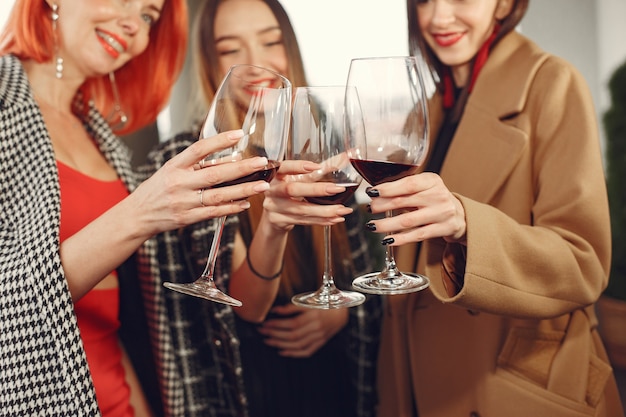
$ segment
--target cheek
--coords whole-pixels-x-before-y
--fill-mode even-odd
[[[227,73],[231,66],[237,64],[236,60],[227,58],[228,57],[220,57],[218,60],[219,70],[220,68],[220,73],[225,75]]]
[[[287,74],[288,68],[288,61],[286,52],[284,48],[279,48],[277,52],[273,54],[272,61],[273,65],[276,67],[277,71],[283,75]]]
[[[136,57],[144,52],[147,48],[151,40],[147,33],[144,35],[136,36],[133,43],[128,51],[132,58]]]

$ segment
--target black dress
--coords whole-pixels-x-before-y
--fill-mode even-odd
[[[241,343],[240,348],[245,386],[248,399],[248,406],[251,417],[351,417],[355,415],[346,354],[346,333],[345,328],[337,334],[309,358],[289,358],[280,356],[277,349],[266,345],[263,341],[264,336],[257,331],[257,325],[237,318],[237,329]],[[289,300],[276,300],[284,305]]]

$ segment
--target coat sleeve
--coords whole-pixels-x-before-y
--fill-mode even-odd
[[[553,56],[545,62],[530,81],[526,106],[519,114],[502,122],[514,124],[528,134],[528,150],[510,176],[525,176],[531,191],[527,196],[514,195],[523,191],[505,184],[491,202],[482,202],[458,195],[466,212],[467,230],[467,247],[435,240],[426,245],[430,268],[426,271],[433,278],[431,285],[434,293],[441,301],[455,303],[468,309],[521,318],[547,318],[560,315],[595,302],[607,284],[610,265],[610,228],[608,204],[596,119],[591,97],[582,77],[572,66]],[[507,212],[507,201],[516,201],[529,207],[528,220],[521,220]]]

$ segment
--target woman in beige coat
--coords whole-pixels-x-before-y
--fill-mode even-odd
[[[397,246],[398,266],[423,273],[431,279],[430,289],[418,293],[388,297],[379,363],[380,417],[478,417],[523,417],[624,416],[615,381],[597,330],[593,305],[607,284],[611,250],[607,200],[595,113],[585,81],[569,63],[547,53],[514,30],[526,10],[528,0],[408,0],[410,45],[426,57],[441,81],[431,104],[432,141],[427,171],[368,190],[374,214],[396,209],[396,217],[370,222],[369,228],[388,235],[382,243]]]

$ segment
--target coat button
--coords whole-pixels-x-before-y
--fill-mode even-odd
[[[470,412],[469,416],[472,417],[480,417],[480,414],[478,413],[479,412],[474,411]]]

